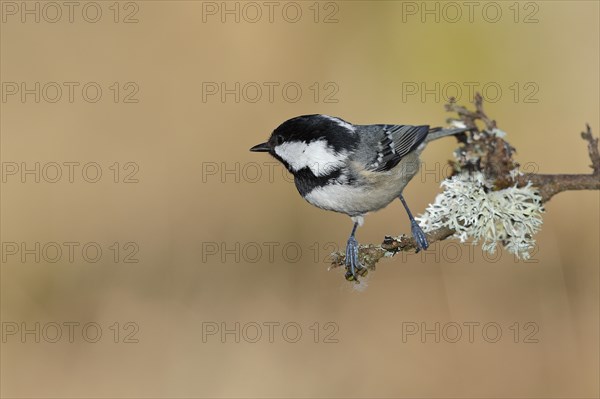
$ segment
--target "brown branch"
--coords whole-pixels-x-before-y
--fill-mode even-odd
[[[582,190],[600,190],[600,155],[598,145],[598,138],[593,138],[590,126],[586,124],[586,131],[581,133],[581,137],[587,141],[589,158],[593,162],[590,166],[593,170],[592,174],[528,174],[516,177],[519,185],[525,185],[529,182],[536,188],[541,196],[543,202],[547,202],[555,195],[563,191]]]
[[[386,256],[390,257],[401,251],[417,250],[417,246],[414,239],[405,235],[397,237],[386,236],[382,244],[378,245],[368,244],[370,245],[361,245],[359,249],[359,259],[363,265],[369,269],[374,270],[376,264],[381,258]],[[426,234],[429,244],[444,240],[453,235],[455,231],[446,227],[442,227]],[[332,253],[332,267],[343,266],[345,261],[345,254],[340,252]]]
[[[581,133],[581,137],[588,142],[588,151],[592,164],[591,166],[593,170],[593,175],[600,175],[600,154],[598,145],[599,139],[592,136],[591,128],[590,128],[589,124],[586,124],[586,131]]]
[[[536,188],[542,198],[542,202],[547,202],[555,195],[563,191],[586,190],[600,190],[600,175],[591,174],[587,175],[583,174],[534,174],[530,175],[520,176],[517,180],[520,186],[530,182]]]
[[[457,151],[458,161],[451,161],[455,174],[465,170],[482,172],[486,177],[494,182],[494,189],[498,190],[516,185],[522,187],[531,184],[541,196],[542,203],[549,201],[553,196],[563,191],[580,190],[600,190],[600,154],[598,146],[598,138],[593,138],[590,126],[586,124],[586,131],[581,133],[582,138],[588,142],[588,153],[591,160],[593,172],[589,174],[524,174],[513,177],[512,171],[519,167],[513,159],[515,149],[502,138],[495,134],[497,127],[496,121],[488,117],[483,108],[483,99],[478,92],[474,98],[475,111],[470,111],[466,107],[457,105],[453,99],[445,107],[446,111],[457,113],[459,119],[448,119],[461,121],[472,130],[469,139],[461,140],[462,145]],[[381,245],[361,245],[359,249],[359,259],[363,265],[373,270],[381,258],[394,256],[398,251],[418,250],[414,238],[404,235],[397,237],[386,236]],[[447,227],[441,227],[426,234],[430,244],[438,241],[442,241],[454,235],[455,230]],[[345,253],[332,253],[332,267],[345,266]],[[476,123],[479,119],[485,126],[485,130],[479,131]]]
[[[466,107],[457,105],[455,102],[455,98],[450,98],[450,102],[444,106],[447,112],[454,112],[458,114],[460,120],[461,120],[470,128],[477,128],[476,123],[477,120],[481,120],[485,125],[487,130],[491,131],[496,128],[496,121],[489,118],[483,109],[483,98],[480,93],[476,93],[474,99],[475,111],[469,111]]]

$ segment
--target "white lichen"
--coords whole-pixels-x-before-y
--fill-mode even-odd
[[[451,120],[450,122],[450,126],[454,128],[466,128],[466,124],[461,120]]]
[[[464,242],[470,240],[475,244],[481,243],[484,250],[494,253],[499,242],[503,244],[508,251],[523,259],[529,259],[529,251],[536,245],[533,236],[541,229],[543,208],[541,198],[529,185],[522,188],[512,187],[492,192],[492,184],[486,180],[482,172],[470,173],[461,173],[443,181],[441,185],[445,190],[435,198],[434,203],[429,205],[424,214],[417,218],[422,228],[427,232],[444,226],[456,230],[455,237]]]
[[[497,128],[493,128],[495,129],[492,129],[491,133],[498,137],[503,138],[506,136],[506,132],[505,132],[502,130]]]

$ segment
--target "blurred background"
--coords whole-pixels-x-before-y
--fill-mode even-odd
[[[383,123],[443,125],[449,116],[442,107],[450,95],[467,105],[474,91],[483,91],[487,111],[518,150],[517,159],[528,173],[588,173],[590,161],[580,134],[587,122],[599,136],[599,2],[587,1],[480,2],[239,2],[163,1],[50,3],[3,1],[0,45],[2,186],[1,193],[1,346],[0,393],[2,397],[428,397],[599,397],[599,193],[566,191],[550,201],[531,261],[519,261],[504,250],[493,256],[451,240],[433,245],[427,253],[402,255],[382,261],[359,288],[345,281],[341,269],[328,270],[328,254],[344,246],[352,225],[348,217],[312,208],[299,196],[288,174],[266,154],[249,153],[248,148],[264,140],[282,121],[301,114],[326,113],[360,124]],[[432,143],[423,154],[423,170],[404,191],[414,213],[421,213],[435,197],[456,143],[451,138]],[[385,234],[410,233],[410,224],[399,202],[369,216],[357,235],[359,242],[380,244]]]

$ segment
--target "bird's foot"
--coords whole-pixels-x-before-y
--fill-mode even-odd
[[[368,273],[368,269],[362,265],[359,261],[358,256],[358,251],[359,247],[358,243],[355,238],[356,237],[351,236],[348,240],[346,250],[346,258],[345,256],[346,270],[345,279],[349,281],[354,281],[359,284],[358,276],[364,276]]]
[[[416,252],[419,252],[421,250],[428,250],[429,244],[426,235],[416,221],[412,219],[411,224],[411,228],[412,234],[417,246]]]

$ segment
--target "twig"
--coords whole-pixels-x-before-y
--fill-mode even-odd
[[[494,189],[499,190],[515,185],[522,187],[531,184],[541,196],[542,203],[549,201],[553,196],[563,191],[580,190],[600,190],[600,154],[598,146],[598,138],[593,138],[590,126],[586,124],[586,131],[581,133],[582,138],[588,142],[588,153],[592,163],[591,167],[593,171],[591,174],[526,174],[514,176],[513,172],[519,165],[512,159],[515,150],[510,144],[496,134],[497,130],[496,121],[488,117],[483,108],[483,99],[478,92],[474,100],[475,111],[470,111],[466,107],[457,105],[452,98],[450,103],[445,105],[446,111],[458,113],[458,120],[473,130],[470,140],[461,140],[463,144],[457,152],[459,160],[452,163],[455,174],[464,169],[482,172],[488,178],[495,182]],[[398,251],[410,251],[418,249],[413,238],[403,234],[398,237],[386,236],[381,245],[361,245],[359,249],[359,259],[363,265],[373,270],[381,258],[394,256]],[[427,233],[429,244],[447,239],[455,234],[455,230],[447,227],[442,227]],[[337,252],[332,255],[332,267],[345,266],[345,253]],[[485,126],[484,131],[479,131],[476,123],[479,119]],[[477,160],[474,164],[473,159]]]
[[[390,257],[401,251],[417,250],[417,246],[414,239],[405,235],[397,237],[386,236],[381,245],[361,245],[359,249],[359,259],[363,265],[370,269],[374,269],[377,262],[383,257]],[[429,244],[444,240],[454,234],[454,230],[446,227],[442,227],[426,234]],[[343,266],[345,261],[345,255],[340,252],[332,253],[332,267]]]
[[[475,121],[480,119],[485,125],[487,130],[491,131],[496,128],[496,121],[489,118],[483,109],[483,97],[477,92],[474,99],[475,111],[469,111],[466,107],[457,105],[455,102],[455,98],[450,98],[450,102],[444,106],[447,112],[454,112],[458,114],[460,119],[470,128],[477,128]]]

